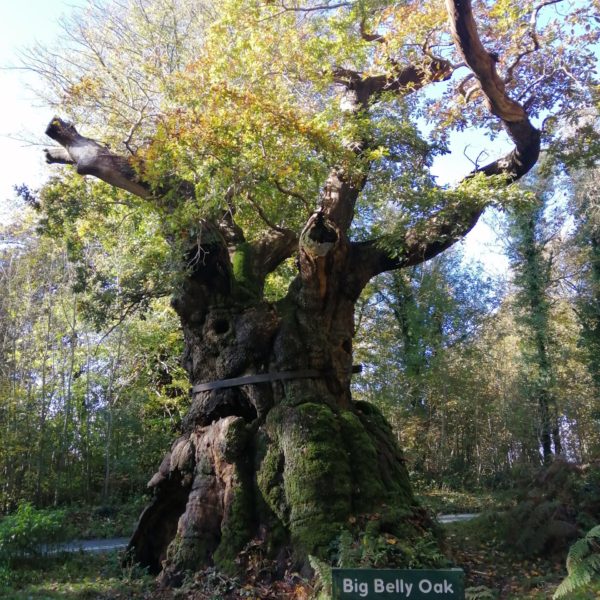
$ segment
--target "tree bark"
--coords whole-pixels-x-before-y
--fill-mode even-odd
[[[178,584],[186,569],[196,571],[211,564],[232,573],[240,569],[239,554],[252,540],[281,561],[289,555],[294,566],[306,565],[308,555],[326,556],[332,543],[351,522],[377,514],[381,531],[399,535],[405,519],[397,518],[400,512],[421,523],[427,520],[413,499],[403,458],[389,426],[374,406],[352,402],[350,388],[355,295],[348,294],[349,243],[333,222],[319,212],[310,218],[299,240],[299,276],[284,299],[274,304],[247,297],[236,281],[227,254],[215,246],[205,249],[207,260],[193,271],[174,304],[182,323],[186,346],[184,361],[193,386],[260,373],[299,373],[282,380],[192,392],[192,404],[183,424],[183,431],[149,484],[154,491],[154,501],[146,510],[130,543],[136,560],[158,572],[165,584]]]

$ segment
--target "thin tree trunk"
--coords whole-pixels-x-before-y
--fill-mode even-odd
[[[42,353],[42,364],[39,417],[38,424],[38,449],[37,468],[36,491],[36,499],[39,505],[42,503],[42,484],[45,474],[44,463],[46,451],[45,434],[47,413],[49,398],[47,404],[48,389],[47,372],[48,350],[50,346],[52,318],[52,307],[48,305],[47,310],[46,334],[44,342],[44,349]]]
[[[106,503],[109,498],[111,472],[112,452],[113,430],[113,414],[114,406],[118,398],[118,394],[115,394],[115,382],[117,373],[120,365],[123,334],[123,328],[119,326],[118,331],[116,352],[112,358],[109,373],[109,378],[106,395],[107,410],[106,417],[106,434],[104,454],[105,456],[105,467],[103,489],[103,498]]]

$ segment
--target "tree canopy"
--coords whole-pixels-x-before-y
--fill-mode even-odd
[[[422,261],[444,249],[469,230],[486,204],[503,201],[497,187],[490,192],[477,177],[468,177],[456,190],[437,187],[429,169],[436,155],[447,152],[450,132],[476,126],[494,137],[502,125],[515,144],[514,152],[487,165],[476,164],[475,172],[513,179],[527,171],[537,158],[540,134],[530,119],[537,119],[545,143],[550,143],[565,118],[577,119],[583,109],[593,106],[597,2],[480,2],[473,17],[469,2],[449,3],[451,29],[443,2],[279,2],[275,1],[189,2],[185,0],[132,1],[128,2],[93,2],[85,12],[64,23],[64,38],[56,49],[32,48],[25,60],[42,78],[46,99],[89,136],[102,141],[97,145],[56,119],[47,132],[64,147],[47,150],[48,161],[74,163],[81,174],[90,173],[139,197],[120,200],[142,215],[156,214],[170,243],[197,235],[199,219],[234,220],[227,234],[235,242],[255,242],[266,235],[278,255],[263,267],[270,271],[295,250],[299,231],[313,211],[320,207],[355,238],[366,278],[388,268]],[[94,219],[98,209],[106,211],[108,202],[87,202],[70,217]],[[44,203],[49,211],[61,198],[48,194]]]

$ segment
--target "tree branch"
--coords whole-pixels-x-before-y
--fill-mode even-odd
[[[271,229],[280,233],[285,233],[286,229],[282,227],[275,224],[268,216],[259,203],[256,202],[251,194],[247,192],[246,196],[248,201],[252,206],[264,223]]]
[[[483,46],[477,32],[470,0],[446,0],[452,35],[459,51],[478,81],[490,112],[501,119],[505,129],[515,144],[515,149],[508,155],[477,170],[487,175],[505,174],[511,182],[518,179],[530,170],[538,159],[540,146],[540,133],[531,123],[523,106],[508,96],[505,86],[496,69],[496,60]]]
[[[474,198],[469,205],[463,205],[446,210],[442,209],[435,215],[418,226],[411,229],[395,244],[397,251],[393,254],[381,247],[381,240],[372,240],[352,244],[352,274],[349,288],[357,297],[372,277],[387,271],[418,265],[433,258],[450,247],[462,238],[474,227],[486,206],[484,202]]]
[[[366,20],[364,16],[360,23],[360,30],[361,38],[365,41],[370,42],[385,43],[386,41],[385,36],[378,34],[372,34],[366,31]]]
[[[456,45],[477,81],[490,111],[501,120],[506,131],[515,144],[515,148],[507,155],[475,170],[468,178],[479,172],[487,176],[504,175],[508,184],[515,181],[527,173],[538,160],[540,149],[540,133],[531,123],[524,107],[509,97],[505,89],[505,85],[496,70],[496,59],[485,50],[478,35],[472,11],[470,0],[446,0],[452,34]],[[374,240],[353,245],[353,261],[355,274],[352,286],[357,294],[373,276],[385,271],[415,265],[430,259],[448,248],[467,234],[476,224],[486,205],[483,201],[474,198],[466,204],[444,208],[422,223],[407,232],[394,254],[380,248],[380,241]]]
[[[334,4],[324,4],[311,7],[293,7],[287,6],[283,0],[282,0],[277,8],[280,8],[279,12],[270,15],[260,20],[262,21],[279,17],[284,14],[291,12],[307,14],[315,12],[323,12],[335,10],[342,8],[348,8],[352,6],[352,2],[342,2]]]
[[[339,8],[344,8],[352,6],[352,2],[343,2],[332,4],[328,3],[311,7],[289,7],[284,4],[286,3],[282,1],[281,6],[285,11],[298,12],[302,12],[306,13],[311,12],[322,11],[335,10]]]
[[[449,61],[440,59],[431,61],[428,65],[422,66],[409,65],[404,67],[394,65],[393,73],[364,77],[359,72],[343,68],[336,68],[333,74],[335,83],[343,85],[346,89],[342,102],[343,109],[352,115],[368,110],[370,103],[386,92],[396,92],[406,94],[420,89],[430,82],[447,80],[452,76],[453,66]],[[342,169],[335,166],[328,176],[321,195],[320,207],[324,214],[339,227],[342,232],[346,232],[350,226],[354,215],[354,207],[359,194],[366,182],[366,176],[357,181],[350,181]],[[367,148],[367,140],[353,140],[349,145],[356,154],[360,155]]]
[[[311,206],[309,202],[306,197],[299,193],[295,191],[289,189],[283,186],[278,180],[274,180],[275,185],[278,191],[282,194],[289,196],[298,200],[310,211],[311,210]]]
[[[140,181],[133,167],[127,158],[112,153],[108,148],[89,138],[80,135],[72,124],[55,117],[49,124],[46,130],[46,134],[61,145],[63,149],[51,148],[45,150],[47,163],[70,164],[75,166],[78,173],[82,175],[92,175],[112,185],[123,189],[143,198],[151,197],[150,189]]]
[[[357,109],[366,109],[371,101],[375,100],[385,92],[409,93],[420,89],[429,83],[448,80],[452,75],[455,67],[448,61],[440,58],[431,60],[427,65],[421,66],[412,65],[402,66],[395,64],[391,74],[384,74],[364,77],[359,72],[339,67],[335,68],[333,72],[334,82],[345,86],[354,97],[354,103]]]
[[[296,252],[298,247],[298,235],[294,232],[288,229],[281,228],[279,231],[271,231],[266,234],[259,240],[251,244],[254,258],[254,270],[259,281],[263,282],[267,275],[272,272],[282,263]]]
[[[73,160],[69,154],[64,148],[53,147],[51,148],[44,148],[44,152],[46,156],[46,162],[49,164],[75,164]]]

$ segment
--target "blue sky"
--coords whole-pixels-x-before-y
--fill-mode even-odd
[[[26,182],[33,187],[40,184],[48,173],[43,158],[43,132],[52,115],[52,111],[46,107],[41,107],[39,102],[27,88],[27,81],[32,76],[11,68],[18,65],[18,50],[29,46],[36,42],[50,42],[57,37],[59,29],[57,22],[62,14],[70,12],[75,5],[84,3],[84,1],[66,0],[0,0],[0,99],[0,113],[3,117],[0,122],[0,224],[6,219],[14,185]],[[40,146],[32,146],[21,139],[39,142]]]
[[[0,224],[8,220],[14,194],[13,185],[24,183],[33,188],[38,187],[50,173],[44,161],[42,149],[48,142],[43,133],[47,124],[54,115],[52,110],[44,106],[27,87],[32,81],[32,74],[11,68],[19,65],[18,51],[39,42],[52,44],[60,32],[59,18],[70,13],[78,6],[85,6],[88,0],[0,0],[0,100],[0,113],[3,117],[0,123]],[[441,183],[452,183],[458,181],[473,168],[462,152],[467,145],[469,156],[476,157],[484,147],[484,139],[476,133],[464,133],[453,141],[454,152],[448,156],[442,157],[436,162],[435,171]],[[487,269],[493,274],[506,270],[506,262],[493,247],[497,244],[496,235],[483,221],[469,235],[464,246],[468,258],[485,260]],[[497,141],[493,146],[494,153],[488,151],[490,161],[507,149],[499,148]]]

